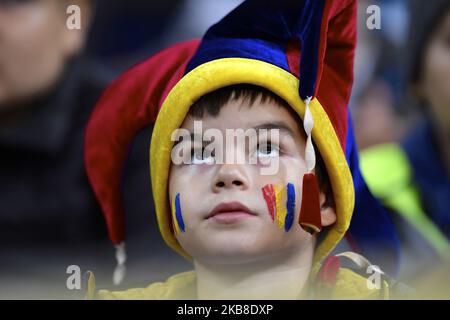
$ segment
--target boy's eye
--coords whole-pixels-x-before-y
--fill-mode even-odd
[[[211,155],[205,155],[204,150],[206,149],[202,148],[203,149],[198,148],[196,149],[192,149],[191,154],[191,164],[197,165],[200,164],[214,164],[215,160],[213,152]]]
[[[272,157],[278,157],[280,153],[278,146],[269,142],[265,143],[258,144],[256,152],[256,156],[259,158]]]

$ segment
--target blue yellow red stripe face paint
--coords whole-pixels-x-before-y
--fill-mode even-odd
[[[276,210],[275,203],[275,196],[274,189],[272,184],[268,184],[262,188],[262,192],[268,208],[269,213],[273,221],[275,220]]]
[[[183,219],[181,210],[180,195],[178,192],[173,200],[171,208],[172,208],[172,216],[173,226],[176,234],[179,234],[181,230],[181,232],[185,232],[185,227]]]
[[[286,188],[281,186],[274,186],[275,191],[276,213],[276,223],[279,228],[283,228],[284,223],[287,212],[286,207]]]
[[[286,208],[287,212],[284,225],[285,227],[285,231],[289,231],[292,227],[295,215],[295,188],[293,184],[292,183],[288,183],[286,189],[287,189],[287,193]]]
[[[288,183],[285,187],[276,185],[269,184],[263,187],[262,190],[263,196],[267,204],[268,210],[273,222],[275,222],[279,229],[284,228],[286,232],[290,230],[293,224],[294,219],[295,215],[295,188],[292,183]]]

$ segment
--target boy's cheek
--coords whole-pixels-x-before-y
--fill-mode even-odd
[[[184,165],[174,166],[173,171],[171,168],[171,185],[179,191],[190,190],[203,190],[207,186],[209,186],[213,178],[214,165],[202,164],[197,165]]]

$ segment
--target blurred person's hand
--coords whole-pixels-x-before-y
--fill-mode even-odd
[[[66,62],[73,56],[80,52],[83,47],[87,31],[87,27],[91,11],[91,0],[0,0],[0,112],[27,101],[43,93],[55,84],[62,73]],[[73,4],[78,5],[81,9],[81,30],[71,30],[65,25],[69,16],[66,12],[67,7]]]

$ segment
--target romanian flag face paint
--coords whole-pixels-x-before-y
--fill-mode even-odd
[[[181,208],[180,199],[180,195],[178,192],[172,202],[172,218],[174,229],[176,234],[180,234],[180,231],[185,232],[185,227],[182,215]]]
[[[276,212],[276,205],[274,188],[272,184],[268,184],[262,188],[262,192],[268,208],[269,213],[273,221],[275,220]]]
[[[287,197],[286,194],[286,188],[279,186],[274,186],[275,194],[276,214],[276,218],[275,220],[277,225],[279,229],[283,228],[283,227],[287,213],[286,204]]]
[[[280,229],[284,228],[286,232],[290,230],[293,224],[295,213],[295,188],[292,183],[288,183],[285,187],[276,185],[268,184],[262,188],[262,192],[268,208],[269,213],[272,219]]]
[[[295,215],[295,188],[293,184],[289,183],[288,182],[286,189],[287,196],[286,205],[286,209],[287,213],[285,218],[285,222],[284,227],[285,225],[285,231],[289,231],[292,227]]]

